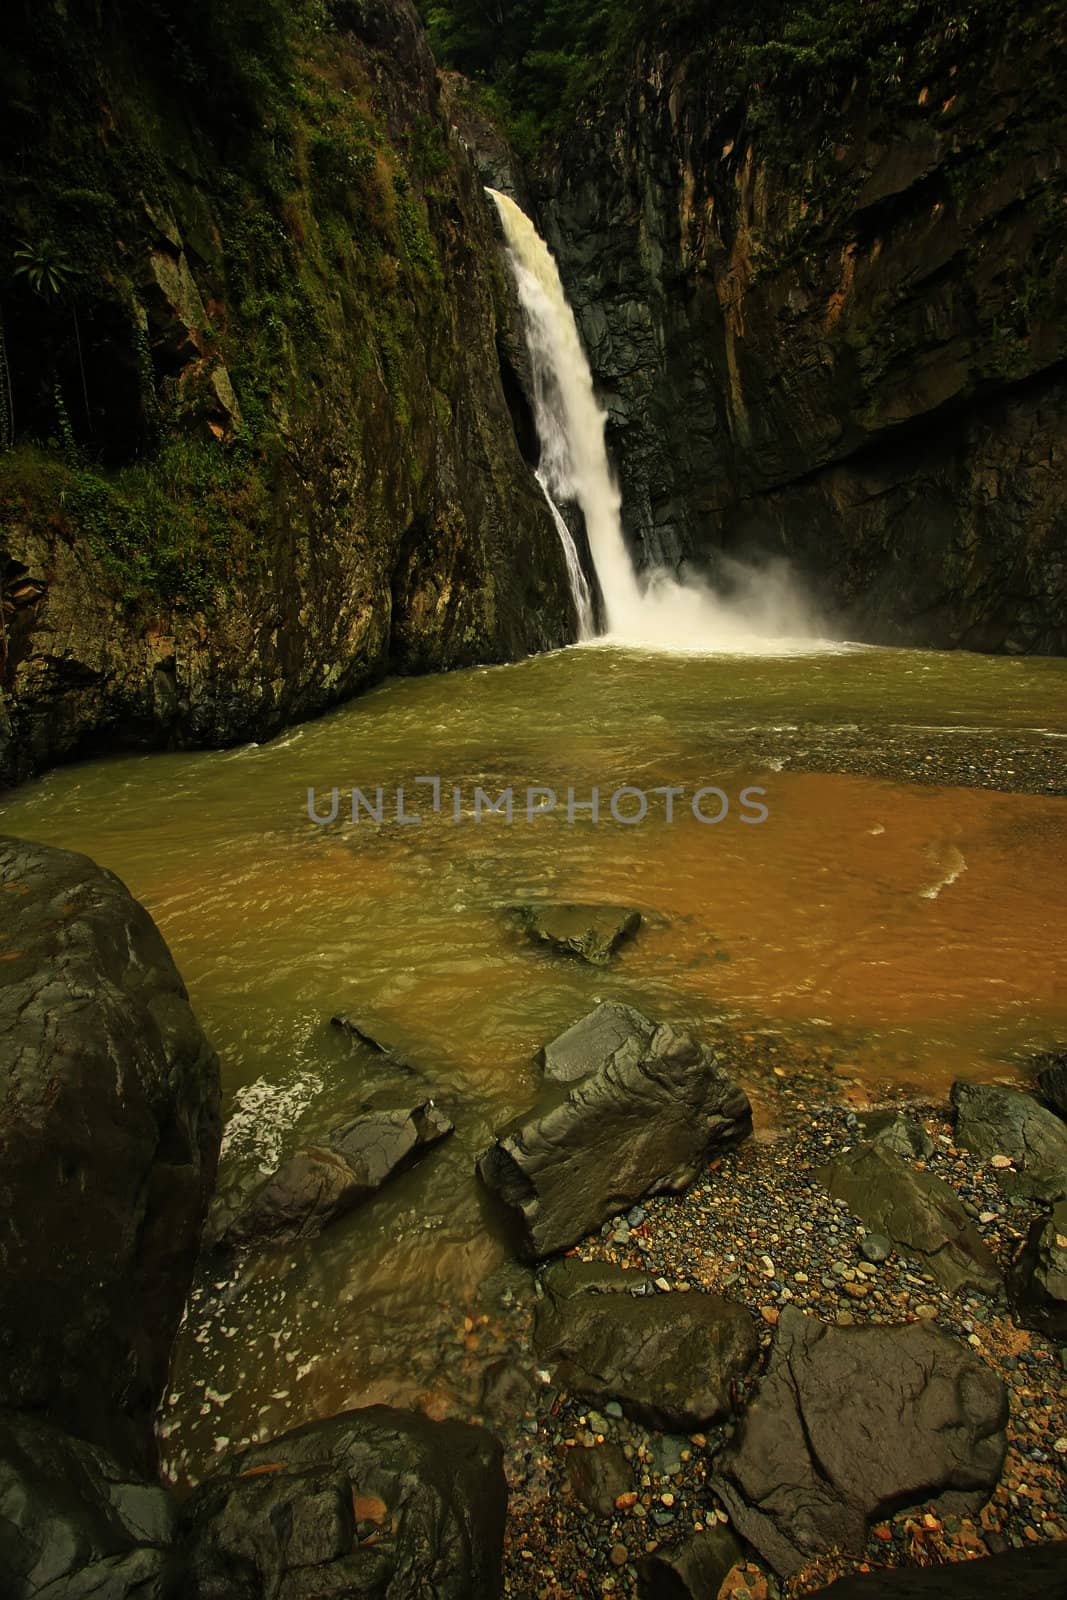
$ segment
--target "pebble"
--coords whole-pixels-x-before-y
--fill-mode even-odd
[[[859,1250],[865,1261],[872,1264],[879,1264],[887,1260],[892,1250],[891,1241],[884,1235],[877,1233],[870,1233],[861,1240]]]
[[[622,1544],[618,1543],[612,1546],[610,1553],[610,1558],[612,1565],[618,1568],[625,1566],[629,1558],[629,1552],[627,1547]]]

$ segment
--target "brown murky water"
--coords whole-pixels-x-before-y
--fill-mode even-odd
[[[456,1336],[504,1254],[484,1220],[470,1171],[495,1126],[537,1098],[533,1051],[600,998],[618,998],[738,1045],[738,1064],[765,1131],[785,1114],[777,1088],[799,1062],[812,1093],[858,1097],[892,1087],[940,1095],[957,1076],[1022,1073],[1027,1056],[1067,1035],[1066,798],[1006,791],[1040,772],[1040,787],[1067,788],[1067,663],[863,650],[793,658],[673,657],[584,648],[507,667],[396,683],[262,748],[114,759],[58,771],[0,805],[0,828],[84,850],[120,874],[157,917],[222,1058],[229,1120],[224,1170],[271,1166],[315,1127],[335,1121],[382,1081],[382,1062],[328,1025],[344,1009],[423,1070],[457,1121],[457,1135],[368,1206],[294,1254],[265,1256],[239,1280],[200,1283],[179,1343],[163,1438],[173,1476],[194,1481],[217,1452],[250,1437],[371,1399],[460,1407],[492,1345],[470,1352]],[[506,903],[535,897],[622,902],[643,909],[647,924],[608,970],[552,957],[526,944],[500,918]],[[636,826],[612,820],[607,799],[623,784],[649,794],[648,816]],[[471,816],[475,785],[516,789],[516,816]],[[717,826],[696,821],[688,800],[703,785],[718,785],[733,802]],[[384,789],[384,822],[346,823],[346,791]],[[323,807],[333,786],[342,790],[339,821],[321,828],[306,815],[309,785]],[[536,783],[557,791],[560,809],[528,823],[524,791]],[[765,790],[766,822],[743,823],[737,797],[747,785]],[[585,801],[600,786],[602,820],[564,815],[567,787]],[[416,826],[395,821],[396,786],[424,819]],[[442,779],[445,802],[434,816],[420,775]],[[685,788],[669,824],[657,785]]]

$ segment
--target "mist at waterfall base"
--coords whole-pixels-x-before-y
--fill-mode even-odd
[[[720,556],[715,569],[716,584],[689,571],[678,577],[663,568],[637,575],[622,530],[621,498],[605,443],[605,415],[595,396],[591,371],[553,256],[528,217],[510,196],[488,189],[498,211],[523,314],[532,382],[534,415],[541,452],[536,476],[549,502],[562,543],[582,642],[629,645],[655,650],[773,654],[827,649],[813,605],[786,561],[747,562]],[[605,632],[596,636],[593,605],[574,539],[560,507],[575,503],[582,514],[603,606]]]

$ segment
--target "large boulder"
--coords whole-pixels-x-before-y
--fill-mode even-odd
[[[848,1576],[816,1592],[830,1600],[993,1600],[999,1596],[1007,1600],[1058,1600],[1067,1593],[1067,1540],[1059,1540],[974,1560],[960,1560],[933,1567],[884,1569]]]
[[[298,1152],[279,1167],[229,1225],[222,1240],[236,1246],[263,1239],[312,1237],[333,1221],[373,1196],[389,1178],[408,1168],[426,1150],[454,1131],[452,1122],[430,1101],[412,1107],[369,1109],[329,1135],[327,1142]]]
[[[0,1404],[39,1413],[128,1463],[155,1464],[152,1415],[166,1378],[169,1353],[191,1279],[218,1154],[220,1131],[218,1061],[190,1008],[182,981],[154,922],[116,877],[79,855],[11,838],[0,838],[0,1155],[0,1205],[4,1218],[0,1312]]]
[[[756,1360],[759,1345],[752,1316],[744,1307],[712,1294],[666,1292],[643,1295],[643,1275],[623,1271],[602,1289],[568,1287],[558,1297],[550,1293],[540,1305],[534,1334],[541,1361],[554,1364],[554,1382],[598,1406],[617,1400],[627,1417],[656,1429],[685,1432],[704,1427],[734,1410],[738,1390]],[[635,1294],[626,1292],[631,1277]]]
[[[0,1592],[6,1600],[171,1600],[170,1574],[176,1513],[165,1490],[128,1473],[101,1449],[70,1436],[46,1421],[12,1413],[0,1413]]]
[[[635,908],[607,905],[559,904],[536,903],[507,907],[508,914],[533,942],[544,944],[561,953],[578,957],[594,965],[606,965],[620,944],[638,930],[642,920],[641,913]]]
[[[1040,1094],[1049,1107],[1063,1119],[1067,1119],[1067,1052],[1059,1052],[1048,1055],[1037,1077],[1037,1083]]]
[[[955,1140],[963,1148],[987,1160],[999,1155],[1010,1159],[1017,1170],[1008,1181],[1014,1193],[1051,1201],[1067,1196],[1067,1123],[1025,1092],[1002,1086],[956,1081],[951,1096],[956,1112]]]
[[[179,1592],[184,1600],[264,1600],[264,1596],[284,1596],[284,1600],[321,1600],[325,1595],[370,1600],[497,1600],[500,1590],[506,1491],[500,1444],[484,1429],[459,1422],[434,1423],[417,1414],[375,1406],[314,1423],[234,1455],[194,1493],[183,1509]]]
[[[731,1570],[745,1559],[745,1551],[729,1528],[718,1524],[691,1534],[680,1544],[646,1553],[638,1562],[638,1600],[705,1600],[718,1595],[723,1582]]]
[[[656,1031],[656,1024],[632,1007],[614,1002],[603,1002],[543,1048],[536,1057],[547,1078],[557,1082],[570,1083],[601,1070],[617,1057],[633,1054],[639,1057],[648,1047]]]
[[[662,1024],[642,1052],[614,1056],[598,1071],[576,1083],[562,1103],[502,1134],[477,1162],[480,1176],[514,1221],[520,1254],[534,1260],[568,1248],[611,1216],[649,1194],[680,1191],[690,1184],[714,1156],[752,1131],[749,1100],[712,1055],[687,1035]]]
[[[1041,1331],[1056,1340],[1067,1340],[1067,1200],[1057,1204],[1048,1215],[1035,1219],[1030,1228],[1025,1246],[1009,1277],[1009,1291],[1019,1319],[1026,1326]]]
[[[1001,1282],[996,1263],[953,1190],[934,1175],[914,1169],[892,1147],[876,1140],[859,1144],[817,1174],[833,1198],[843,1200],[866,1227],[886,1235],[901,1252],[919,1261],[952,1293],[968,1287],[995,1294]]]
[[[787,1306],[780,1316],[766,1373],[733,1441],[717,1462],[711,1485],[725,1505],[735,1528],[785,1578],[813,1557],[835,1548],[857,1557],[863,1551],[868,1523],[916,1503],[933,1503],[946,1512],[977,1512],[997,1484],[1006,1452],[1007,1395],[1001,1380],[965,1347],[929,1324],[832,1328]]]

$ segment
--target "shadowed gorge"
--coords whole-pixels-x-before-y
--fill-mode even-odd
[[[1067,445],[1066,12],[1050,0],[652,0],[11,0],[0,25],[0,1600],[899,1600],[1052,1599],[1067,1587]]]

